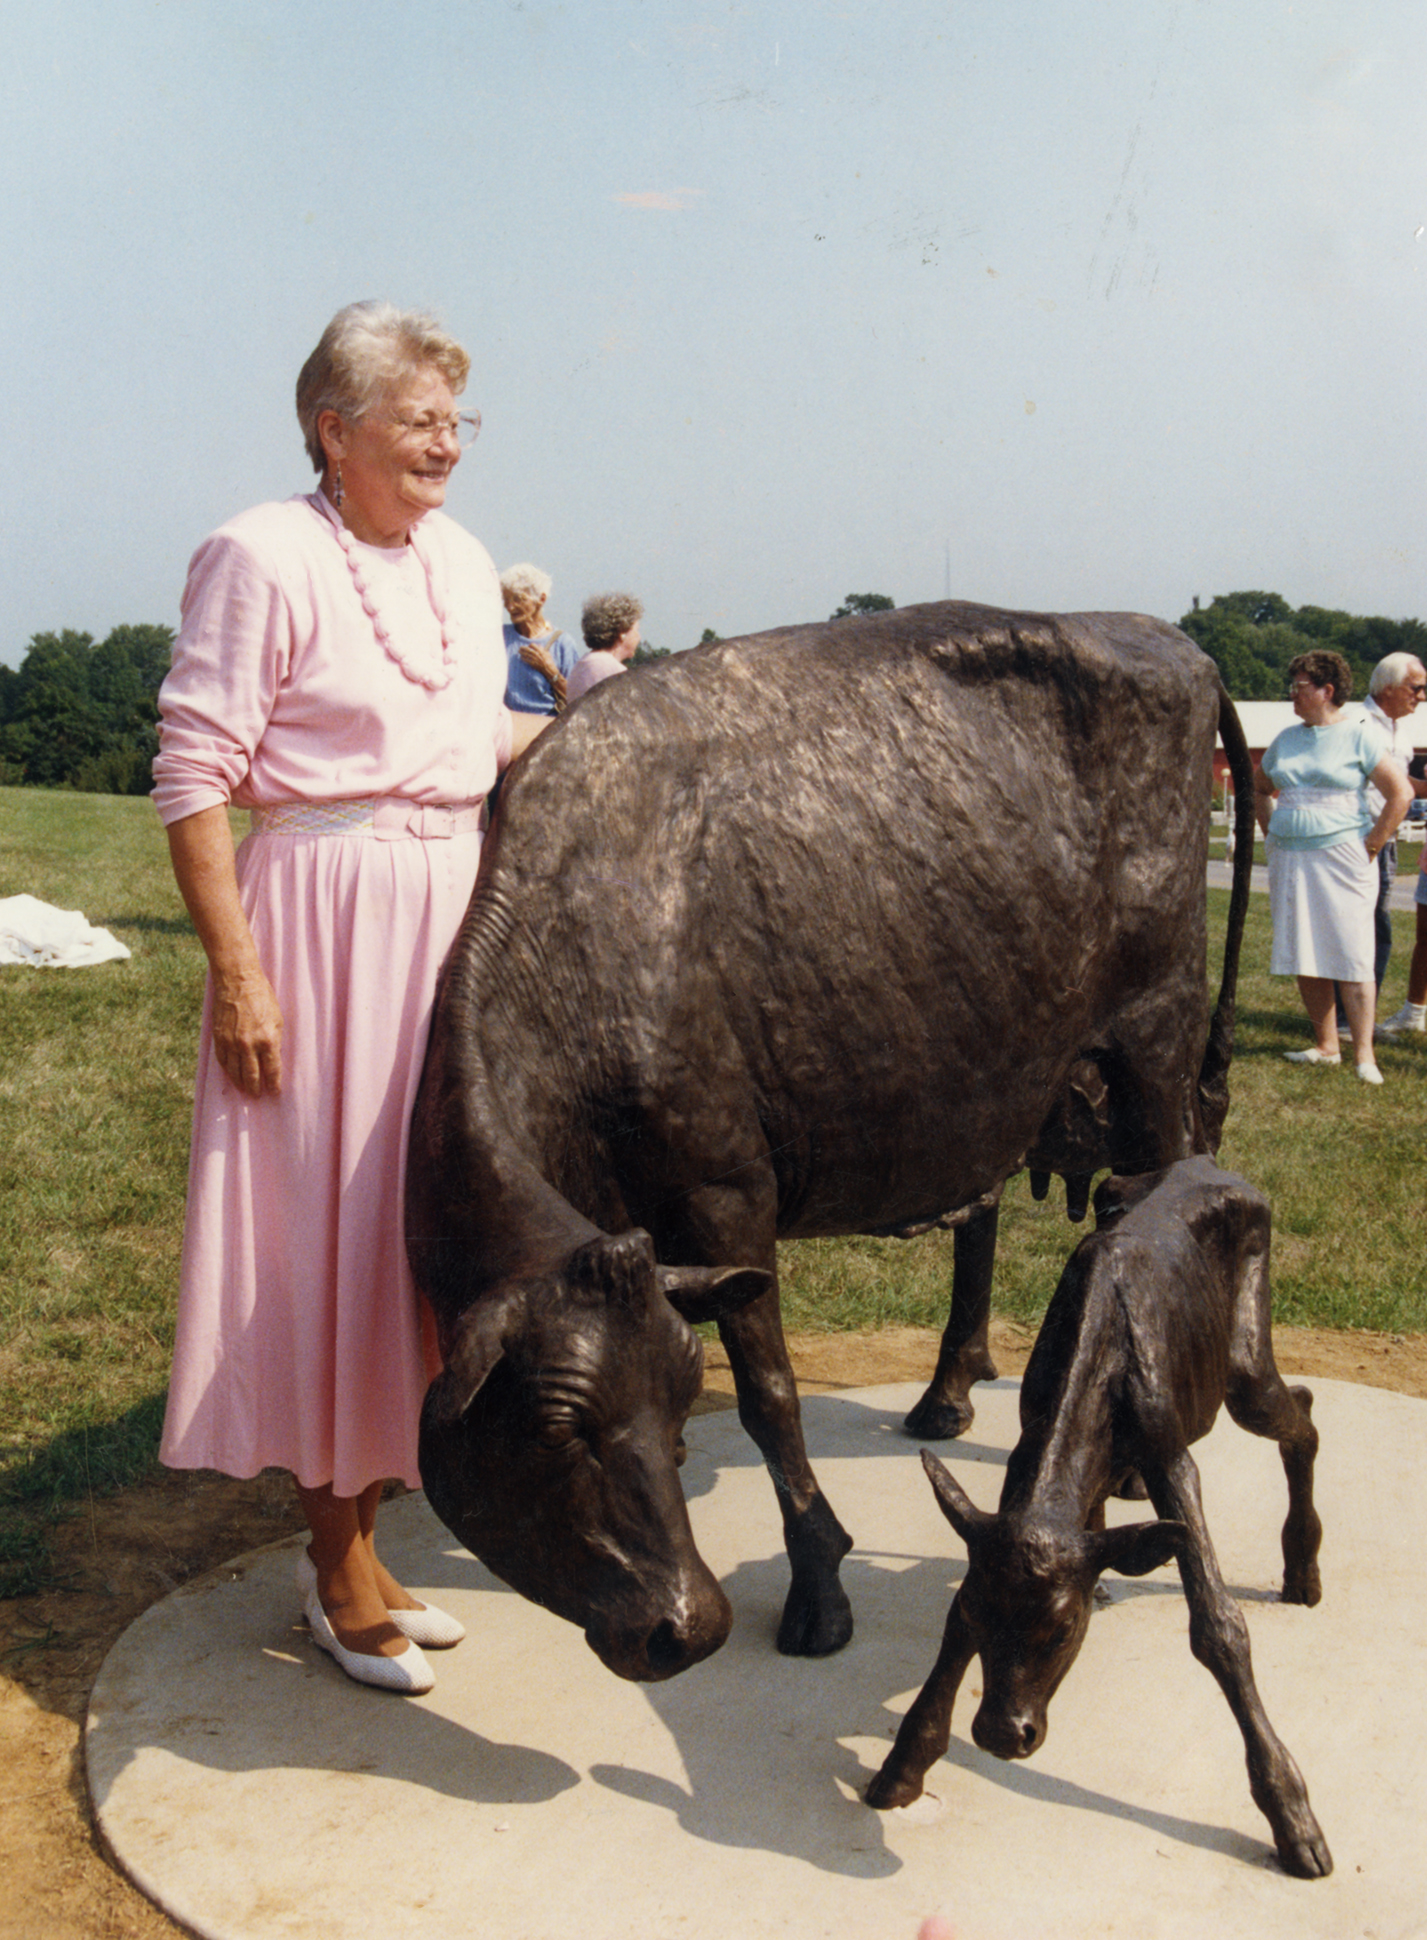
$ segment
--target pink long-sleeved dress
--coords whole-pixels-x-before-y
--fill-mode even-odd
[[[155,800],[165,825],[217,804],[278,813],[283,831],[250,833],[237,851],[240,898],[284,1018],[282,1094],[252,1100],[226,1079],[212,1051],[210,987],[202,1025],[175,1357],[161,1453],[166,1464],[250,1476],[271,1464],[348,1497],[391,1475],[415,1485],[418,1411],[437,1360],[433,1328],[405,1264],[402,1211],[406,1142],[438,970],[466,910],[482,842],[474,818],[384,810],[376,819],[351,803],[478,804],[510,755],[500,592],[489,554],[449,517],[431,512],[399,552],[352,545],[394,651],[380,643],[325,503],[316,493],[244,512],[205,541],[191,562],[172,669],[161,689]],[[443,675],[440,606],[447,616],[444,688],[421,683]]]

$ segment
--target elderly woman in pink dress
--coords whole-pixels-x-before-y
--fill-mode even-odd
[[[487,551],[441,510],[449,477],[480,422],[456,412],[470,359],[432,318],[364,302],[335,316],[298,378],[297,412],[319,488],[241,513],[203,542],[191,561],[172,669],[161,690],[155,801],[167,829],[175,874],[208,959],[175,1358],[161,1458],[246,1478],[271,1465],[293,1473],[312,1539],[298,1559],[298,1585],[315,1641],[357,1680],[410,1694],[431,1688],[423,1648],[459,1641],[459,1623],[413,1596],[382,1566],[374,1539],[384,1479],[418,1485],[417,1426],[425,1387],[439,1365],[431,1317],[420,1304],[404,1258],[402,1196],[407,1131],[438,973],[475,883],[487,791],[544,722],[506,712],[501,590]],[[228,805],[250,810],[251,831],[234,856]]]

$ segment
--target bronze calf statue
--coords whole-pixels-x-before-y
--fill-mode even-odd
[[[1244,1736],[1252,1796],[1269,1821],[1284,1870],[1303,1879],[1327,1875],[1333,1863],[1296,1766],[1266,1717],[1253,1677],[1247,1626],[1221,1577],[1202,1512],[1198,1473],[1188,1447],[1210,1430],[1222,1401],[1240,1427],[1278,1442],[1288,1484],[1289,1510],[1282,1534],[1285,1602],[1315,1605],[1322,1594],[1316,1558],[1322,1530],[1311,1496],[1318,1439],[1307,1388],[1285,1386],[1272,1355],[1268,1263],[1271,1214],[1266,1199],[1245,1181],[1197,1156],[1154,1174],[1106,1180],[1095,1194],[1097,1230],[1080,1243],[1063,1272],[1026,1370],[1020,1400],[1022,1435],[1009,1460],[998,1513],[978,1511],[929,1450],[922,1457],[942,1511],[969,1548],[968,1571],[951,1605],[939,1658],[866,1797],[879,1810],[908,1804],[922,1793],[924,1773],[948,1748],[953,1701],[972,1655],[981,1656],[985,1691],[971,1731],[978,1746],[1004,1759],[1029,1757],[1045,1739],[1047,1706],[1083,1644],[1100,1572],[1140,1575],[1175,1558],[1190,1609],[1190,1647],[1220,1683]],[[1137,1469],[1162,1520],[1106,1530],[1104,1500]]]

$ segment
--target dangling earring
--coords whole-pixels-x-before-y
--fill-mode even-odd
[[[345,496],[342,479],[340,459],[337,463],[332,496],[334,507],[340,512]]]

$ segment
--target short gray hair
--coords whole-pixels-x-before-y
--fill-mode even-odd
[[[644,610],[641,602],[631,594],[616,592],[591,596],[585,603],[582,612],[582,632],[587,647],[594,651],[608,651],[620,637],[641,619]]]
[[[499,576],[502,593],[511,595],[520,603],[535,603],[549,596],[553,583],[551,575],[531,563],[521,563],[512,566]]]
[[[471,361],[462,347],[442,329],[435,317],[424,311],[403,311],[386,301],[368,300],[346,306],[332,318],[298,376],[295,404],[308,455],[320,475],[328,464],[316,424],[321,414],[329,409],[348,421],[361,420],[395,384],[427,367],[434,367],[457,395],[465,388]]]
[[[1408,680],[1412,669],[1422,664],[1417,656],[1407,651],[1395,651],[1378,662],[1370,677],[1368,693],[1374,696],[1387,687],[1400,685]]]

